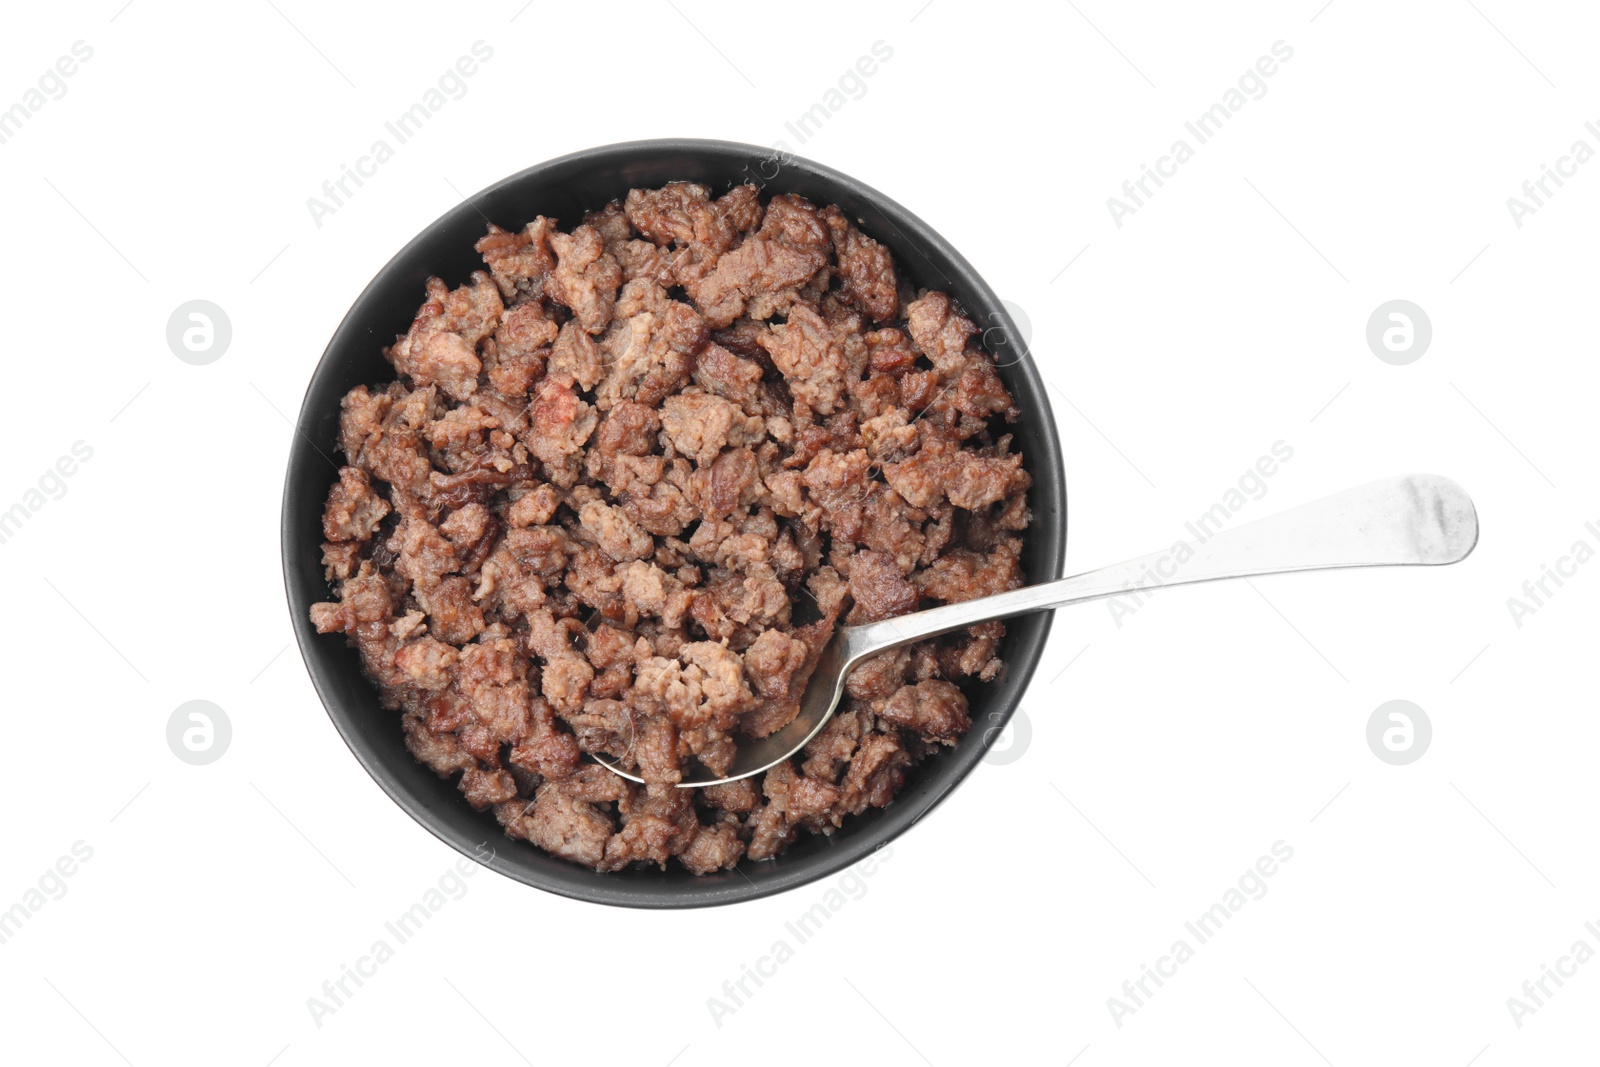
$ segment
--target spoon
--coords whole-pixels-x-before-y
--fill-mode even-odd
[[[758,774],[798,753],[824,726],[839,703],[848,673],[866,658],[908,644],[981,623],[1123,594],[1132,590],[1296,571],[1378,566],[1451,564],[1466,558],[1477,544],[1478,526],[1474,504],[1459,484],[1438,475],[1414,474],[1372,482],[1290,510],[1213,534],[1202,542],[1173,547],[1119,564],[1055,581],[856,626],[839,627],[817,657],[794,720],[765,739],[741,739],[733,765],[721,777],[702,768],[700,776],[680,781],[679,788],[694,788],[726,783]],[[596,760],[632,782],[644,781],[598,756]]]

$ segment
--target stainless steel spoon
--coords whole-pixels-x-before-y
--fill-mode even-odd
[[[1463,488],[1441,475],[1415,474],[1373,482],[1279,514],[1223,530],[1184,551],[1177,546],[1115,565],[1052,582],[861,625],[839,628],[820,653],[801,700],[799,715],[784,728],[760,740],[741,739],[732,769],[720,778],[708,770],[678,783],[681,788],[704,787],[756,775],[797,753],[823,728],[839,702],[848,673],[864,659],[884,651],[980,623],[1123,594],[1131,590],[1295,571],[1393,565],[1438,565],[1458,562],[1471,553],[1479,537],[1475,507]],[[636,783],[643,780],[600,757],[598,761]]]

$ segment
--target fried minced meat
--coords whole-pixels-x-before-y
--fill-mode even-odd
[[[703,185],[679,182],[630,193],[565,231],[542,215],[515,233],[495,226],[476,244],[486,266],[457,289],[433,277],[409,331],[384,351],[398,380],[351,390],[343,400],[338,443],[345,459],[324,510],[324,565],[336,599],[310,608],[318,631],[348,636],[387,708],[399,712],[407,748],[517,838],[599,872],[673,860],[698,875],[781,854],[802,832],[832,834],[849,817],[889,803],[913,767],[969,730],[968,692],[1003,670],[999,621],[876,656],[852,673],[841,708],[801,755],[755,778],[697,790],[675,787],[697,765],[719,773],[731,766],[741,738],[765,737],[792,721],[813,659],[834,629],[1017,588],[1030,480],[1005,428],[1019,413],[970,321],[944,292],[915,292],[897,275],[891,253],[836,208],[738,185],[717,198]],[[640,786],[582,758],[587,752],[618,760],[648,783]]]

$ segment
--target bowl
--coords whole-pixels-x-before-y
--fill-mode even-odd
[[[613,144],[577,152],[530,168],[485,188],[422,230],[372,279],[341,322],[314,372],[300,410],[288,460],[281,519],[282,559],[289,610],[303,661],[329,716],[361,766],[402,809],[438,838],[483,865],[535,888],[598,904],[647,908],[703,907],[756,899],[803,885],[846,868],[904,832],[950,794],[983,758],[1019,703],[1044,649],[1052,617],[1048,612],[1010,620],[1001,655],[1008,667],[999,678],[978,688],[971,703],[972,727],[960,742],[914,769],[892,804],[850,819],[831,836],[805,834],[780,857],[697,878],[677,865],[598,874],[504,835],[490,813],[474,811],[453,785],[415,761],[404,745],[397,713],[386,711],[343,634],[320,635],[309,622],[310,605],[333,598],[321,564],[321,512],[333,475],[341,397],[356,385],[392,381],[396,374],[380,351],[407,330],[430,274],[458,286],[483,264],[472,246],[490,219],[514,231],[540,213],[570,224],[635,187],[655,187],[676,179],[703,183],[719,194],[735,184],[753,183],[765,198],[782,191],[837,205],[866,233],[889,247],[902,274],[916,286],[943,290],[956,299],[979,328],[1023,414],[1011,429],[1034,483],[1030,500],[1034,515],[1021,562],[1030,584],[1060,578],[1065,545],[1066,496],[1061,453],[1044,384],[1001,302],[966,260],[928,225],[888,197],[839,171],[778,151],[714,140],[662,139]]]

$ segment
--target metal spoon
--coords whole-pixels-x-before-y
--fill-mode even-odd
[[[1471,553],[1479,537],[1475,506],[1461,486],[1439,475],[1415,474],[1373,482],[1282,513],[1218,532],[1181,552],[1177,546],[1116,565],[1051,582],[870,623],[837,629],[820,653],[802,697],[798,716],[782,729],[760,740],[741,739],[732,769],[720,777],[708,771],[678,783],[680,788],[705,787],[756,775],[798,753],[823,727],[839,703],[848,673],[864,659],[887,650],[981,623],[1123,594],[1131,590],[1294,571],[1396,565],[1438,565],[1458,562]],[[597,756],[597,761],[636,783],[643,780]]]

